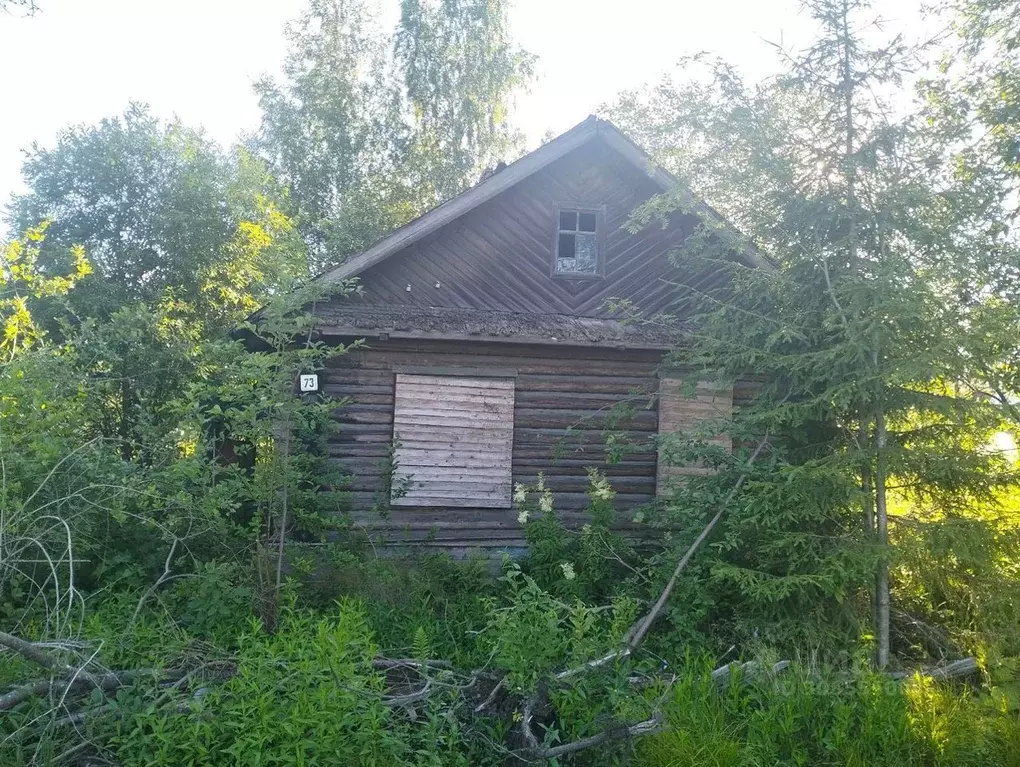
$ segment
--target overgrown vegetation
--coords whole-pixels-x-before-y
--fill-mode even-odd
[[[741,236],[708,222],[672,257],[694,272],[706,265],[729,277],[717,290],[676,286],[693,332],[669,360],[695,396],[696,381],[710,379],[723,389],[753,374],[754,391],[730,416],[663,439],[659,447],[673,463],[711,468],[679,481],[670,497],[644,509],[621,508],[603,475],[590,473],[588,524],[568,529],[545,485],[514,488],[515,514],[530,548],[525,559],[496,562],[376,551],[355,525],[326,444],[341,400],[295,393],[295,378],[351,350],[316,338],[310,308],[357,285],[307,279],[385,231],[462,189],[484,168],[518,148],[507,114],[515,89],[530,79],[532,60],[509,39],[503,2],[404,2],[396,34],[382,36],[362,3],[315,0],[294,27],[283,81],[260,81],[261,131],[229,154],[179,122],[164,124],[135,104],[121,117],[65,131],[53,149],[32,149],[24,166],[28,191],[11,202],[0,270],[0,757],[3,764],[337,764],[1020,765],[1020,513],[1017,471],[1020,252],[1015,233],[1018,16],[1010,3],[965,0],[942,10],[957,28],[936,50],[885,38],[860,0],[813,0],[805,5],[821,32],[780,77],[748,86],[725,64],[710,64],[707,76],[621,96],[609,115],[739,227]],[[660,196],[634,213],[635,228],[692,205],[687,191]],[[767,268],[749,269],[730,258],[733,248],[753,247]],[[946,678],[945,663],[972,656],[966,677]],[[613,528],[625,513],[643,533],[624,539]]]

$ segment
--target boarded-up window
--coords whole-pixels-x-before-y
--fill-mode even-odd
[[[712,435],[713,427],[732,414],[733,387],[721,388],[711,382],[699,381],[695,382],[677,377],[661,377],[659,389],[659,435],[661,444],[667,445],[663,437],[680,432],[730,450],[732,446],[731,437],[726,434]],[[668,452],[668,448],[660,447],[657,474],[657,494],[664,495],[684,477],[705,473],[709,469],[696,465],[676,465],[664,457],[663,453]]]
[[[392,487],[392,504],[402,506],[440,506],[494,508],[509,508],[511,504],[511,479],[515,380],[508,378],[469,377],[397,374],[394,413],[395,468]]]

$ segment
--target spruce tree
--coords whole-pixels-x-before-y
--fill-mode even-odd
[[[871,567],[876,666],[883,668],[890,662],[890,508],[895,498],[987,494],[1009,476],[1002,458],[979,448],[1000,424],[1000,413],[962,388],[960,350],[971,332],[965,305],[953,294],[961,255],[973,246],[972,226],[980,207],[960,204],[971,187],[953,173],[945,139],[916,111],[897,116],[903,81],[924,51],[884,35],[865,0],[812,0],[804,5],[819,27],[815,41],[795,55],[782,51],[785,73],[750,88],[728,66],[711,66],[709,79],[680,85],[665,82],[652,91],[626,95],[612,111],[612,119],[650,141],[659,156],[745,233],[751,245],[775,263],[774,270],[750,270],[728,258],[735,243],[706,222],[673,257],[692,275],[711,265],[729,276],[716,287],[678,285],[678,304],[693,329],[690,344],[676,351],[673,361],[701,374],[736,381],[753,374],[764,380],[753,406],[739,409],[727,429],[746,442],[768,429],[773,447],[766,470],[756,472],[731,512],[709,578],[728,581],[746,606],[766,603],[797,620],[798,595],[828,596],[831,610],[864,585],[859,574]],[[670,511],[683,515],[704,502],[704,487],[733,480],[725,472],[681,489]],[[682,192],[660,197],[635,212],[634,227],[689,206]]]

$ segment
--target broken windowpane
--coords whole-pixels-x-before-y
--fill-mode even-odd
[[[569,233],[559,233],[557,258],[573,258],[575,255],[575,239],[577,235]]]
[[[578,234],[576,237],[575,249],[576,257],[576,271],[580,273],[595,274],[597,264],[596,255],[596,244],[595,235],[593,234]]]
[[[598,274],[598,246],[597,235],[598,223],[597,214],[593,211],[559,210],[558,215],[558,229],[555,272],[561,274],[594,275]]]

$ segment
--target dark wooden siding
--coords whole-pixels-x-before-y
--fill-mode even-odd
[[[602,468],[617,492],[617,508],[626,511],[655,498],[656,454],[651,442],[658,430],[654,396],[659,355],[653,352],[566,348],[504,344],[461,344],[445,342],[375,342],[372,347],[336,359],[324,375],[324,390],[328,395],[348,397],[350,403],[336,411],[341,428],[330,445],[331,453],[352,476],[351,497],[356,517],[371,531],[389,535],[391,540],[424,541],[443,548],[512,547],[524,545],[515,511],[494,509],[393,507],[386,518],[370,513],[373,504],[387,496],[383,469],[392,437],[395,368],[464,368],[466,372],[481,368],[516,371],[512,471],[513,481],[533,486],[540,471],[555,494],[557,507],[567,524],[580,524],[585,516],[588,466]],[[607,462],[606,429],[622,441],[647,446],[639,452],[627,452],[615,463]],[[614,408],[624,402],[630,411],[621,418]]]
[[[693,226],[692,219],[677,217],[665,228],[656,223],[635,234],[624,228],[635,207],[660,191],[650,179],[600,141],[594,141],[574,151],[422,241],[361,274],[365,295],[356,301],[365,305],[437,307],[592,317],[612,317],[606,302],[623,298],[648,315],[674,308],[676,282],[700,283],[712,276],[689,274],[671,264],[666,254],[681,244]],[[605,206],[605,276],[598,279],[551,276],[558,204]]]

